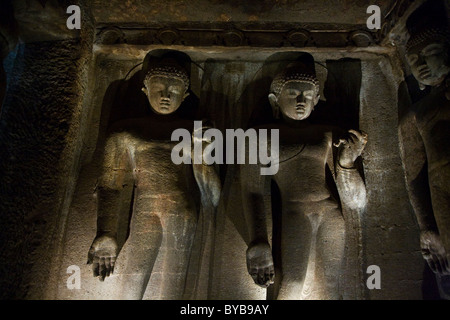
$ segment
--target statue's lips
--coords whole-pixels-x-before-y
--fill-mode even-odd
[[[170,105],[170,103],[168,102],[160,102],[160,107],[163,109],[169,109]]]
[[[302,104],[300,104],[296,106],[296,112],[299,113],[305,113],[306,110],[306,106]]]

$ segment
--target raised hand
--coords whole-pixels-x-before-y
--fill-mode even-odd
[[[431,270],[435,273],[443,275],[450,275],[450,264],[449,259],[450,257],[447,253],[441,241],[439,235],[435,232],[429,231],[425,231],[420,233],[420,242],[422,254],[424,258],[427,262]]]
[[[269,285],[274,283],[274,267],[271,249],[268,243],[256,243],[249,246],[246,254],[247,256],[247,268],[249,273],[253,279],[256,284],[266,289]]]
[[[334,146],[339,148],[338,155],[338,159],[339,163],[342,167],[349,168],[353,167],[355,161],[361,154],[367,142],[367,133],[361,131],[353,130],[349,130],[344,137],[340,138],[338,142],[334,143]]]
[[[93,277],[99,277],[100,281],[104,281],[105,277],[111,276],[109,275],[113,273],[116,259],[118,252],[118,247],[116,239],[113,237],[104,235],[95,238],[90,248],[88,255],[88,263],[93,265]]]

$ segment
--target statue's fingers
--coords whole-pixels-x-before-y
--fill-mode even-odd
[[[347,142],[347,140],[343,138],[340,138],[337,143],[336,141],[333,145],[336,147],[340,147],[341,145],[345,145]]]
[[[99,275],[99,263],[95,263],[94,261],[92,269],[93,271],[93,275],[94,277],[98,277]]]
[[[257,285],[258,283],[258,273],[256,272],[252,272],[254,273],[250,273],[251,276],[253,280]]]
[[[450,275],[450,265],[449,258],[447,255],[445,258],[444,256],[445,269],[448,275],[449,273]]]
[[[109,277],[110,276],[111,268],[111,261],[110,257],[106,257],[105,260],[106,277]]]
[[[447,273],[446,272],[445,260],[444,257],[443,257],[439,255],[438,257],[437,255],[437,261],[438,261],[437,263],[439,267],[438,266],[439,273],[443,274]]]
[[[440,265],[439,257],[433,254],[432,257],[433,262],[434,262],[436,272],[435,270],[435,272],[441,274],[442,272],[441,263]]]
[[[443,274],[445,275],[449,275],[450,273],[450,269],[448,261],[448,258],[445,256],[443,256],[442,259],[442,264]]]
[[[110,261],[111,265],[111,274],[115,273],[114,272],[114,269],[116,258],[117,257],[111,257]]]
[[[355,136],[359,138],[363,136],[362,132],[361,132],[357,130],[351,129],[347,131],[349,132],[347,133],[351,133],[350,134]]]
[[[432,258],[425,258],[429,266],[432,271],[432,272],[436,273],[437,271],[435,264]]]
[[[106,258],[102,257],[101,256],[99,266],[99,270],[100,280],[103,281],[104,281],[104,279],[106,274],[105,259]]]
[[[95,251],[95,250],[91,245],[91,247],[88,252],[88,257],[87,264],[92,264],[93,262]]]
[[[262,285],[260,286],[265,286],[267,285],[265,279],[265,273],[264,269],[259,269],[258,274],[258,284]]]
[[[273,279],[274,277],[274,273],[270,270],[271,269],[267,270],[265,279],[265,283],[268,285],[270,285],[274,283]]]
[[[347,132],[349,132],[351,137],[353,141],[354,142],[361,141],[365,143],[367,142],[367,137],[369,136],[365,132],[352,129],[351,129]]]

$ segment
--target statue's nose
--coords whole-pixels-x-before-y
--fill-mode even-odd
[[[163,90],[161,93],[161,98],[166,100],[170,99],[170,94],[169,90]]]
[[[304,94],[302,93],[304,92],[300,93],[297,97],[297,103],[306,102],[306,99]]]

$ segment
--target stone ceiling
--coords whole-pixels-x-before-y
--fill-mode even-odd
[[[422,0],[245,0],[112,0],[92,0],[84,2],[82,11],[88,9],[94,18],[96,31],[96,45],[164,45],[209,46],[298,47],[342,47],[355,46],[362,47],[381,44],[383,40],[391,38],[388,34],[408,11]],[[70,0],[12,0],[15,18],[19,23],[21,41],[30,42],[69,38],[78,34],[66,28],[67,13],[65,12]],[[369,30],[365,24],[371,13],[366,12],[369,5],[376,5],[381,8],[381,30]]]
[[[212,45],[227,46],[283,47],[288,46],[303,47],[307,46],[318,47],[339,47],[356,46],[361,47],[380,44],[387,36],[390,31],[409,8],[422,1],[406,0],[329,0],[325,1],[309,0],[194,0],[187,1],[181,0],[150,1],[146,0],[92,0],[92,11],[99,31],[98,44],[118,44],[123,43],[139,45],[158,44],[169,45],[208,46]],[[371,13],[366,13],[369,5],[378,5],[381,10],[382,26],[380,30],[369,30],[366,26],[366,22]]]
[[[185,22],[189,21],[202,22],[293,22],[344,25],[364,25],[368,16],[366,10],[369,5],[378,5],[381,9],[382,13],[387,14],[398,1],[392,0],[329,0],[325,1],[309,0],[194,0],[187,1],[181,0],[164,0],[160,1],[138,0],[93,0],[93,12],[97,22],[107,24],[128,24],[132,23],[141,24],[160,22]]]

